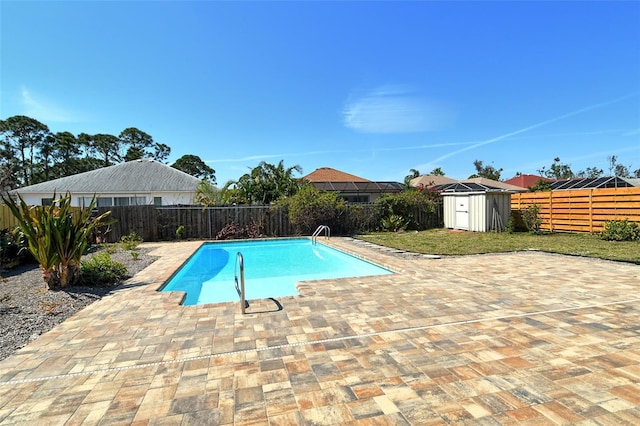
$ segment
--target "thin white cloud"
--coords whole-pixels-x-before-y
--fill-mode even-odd
[[[419,96],[410,90],[400,86],[382,86],[375,89],[353,94],[347,102],[342,112],[344,125],[356,131],[364,133],[386,134],[426,132],[440,129],[451,125],[455,117],[453,110],[442,103]]]
[[[24,109],[24,114],[30,117],[38,120],[42,122],[73,122],[78,121],[71,113],[49,101],[35,95],[26,87],[21,87],[21,103]]]
[[[415,150],[433,148],[453,146],[468,145],[478,143],[474,141],[474,142],[437,143],[433,144],[419,145],[398,147],[374,148],[367,148],[348,150],[332,150],[312,151],[293,153],[269,154],[257,155],[235,158],[231,158],[211,160],[206,160],[205,163],[223,163],[242,162],[264,160],[275,158],[282,158],[329,154],[344,154],[370,152],[386,152],[410,150]]]
[[[439,164],[444,160],[463,152],[465,152],[479,147],[497,142],[547,125],[571,117],[590,111],[607,106],[621,102],[630,98],[638,96],[638,93],[633,93],[611,100],[595,104],[549,119],[523,128],[515,131],[486,140],[477,143],[451,152],[443,155],[426,164],[418,166],[421,168],[428,168]]]

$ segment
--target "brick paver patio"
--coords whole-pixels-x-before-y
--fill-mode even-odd
[[[201,243],[189,242],[151,245],[159,259],[110,295],[93,304],[0,363],[0,424],[120,425],[191,424],[253,425],[308,424],[640,424],[640,266],[575,257],[528,252],[435,259],[387,250],[351,239],[333,238],[327,243],[394,269],[395,275],[307,282],[299,285],[300,296],[277,298],[282,307],[268,299],[253,302],[246,316],[241,314],[239,303],[180,307],[181,294],[155,291]]]

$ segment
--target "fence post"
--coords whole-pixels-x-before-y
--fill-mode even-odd
[[[593,202],[592,197],[593,193],[593,189],[590,189],[589,192],[589,232],[592,233],[593,231]]]
[[[553,191],[549,191],[549,207],[548,205],[549,211],[549,223],[550,231],[553,232]]]
[[[209,238],[211,241],[212,237],[212,226],[211,211],[211,207],[209,206],[207,206],[208,220],[208,228]]]

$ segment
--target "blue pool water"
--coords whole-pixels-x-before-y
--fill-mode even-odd
[[[161,289],[161,291],[182,291],[187,293],[183,305],[193,305],[234,301],[238,301],[239,297],[234,284],[237,252],[241,252],[244,260],[245,291],[247,300],[297,295],[295,284],[299,281],[388,274],[393,273],[386,269],[329,247],[320,243],[314,244],[307,238],[296,239],[258,240],[236,242],[215,242],[203,244],[194,254]]]

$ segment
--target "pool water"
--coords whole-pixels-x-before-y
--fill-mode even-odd
[[[161,289],[161,291],[182,291],[187,293],[183,305],[193,305],[234,301],[240,300],[234,284],[234,273],[240,269],[236,267],[237,252],[241,252],[244,260],[245,291],[247,300],[297,295],[295,284],[300,281],[391,274],[389,270],[327,246],[321,243],[313,244],[309,238],[292,239],[260,240],[204,243],[194,254]]]

